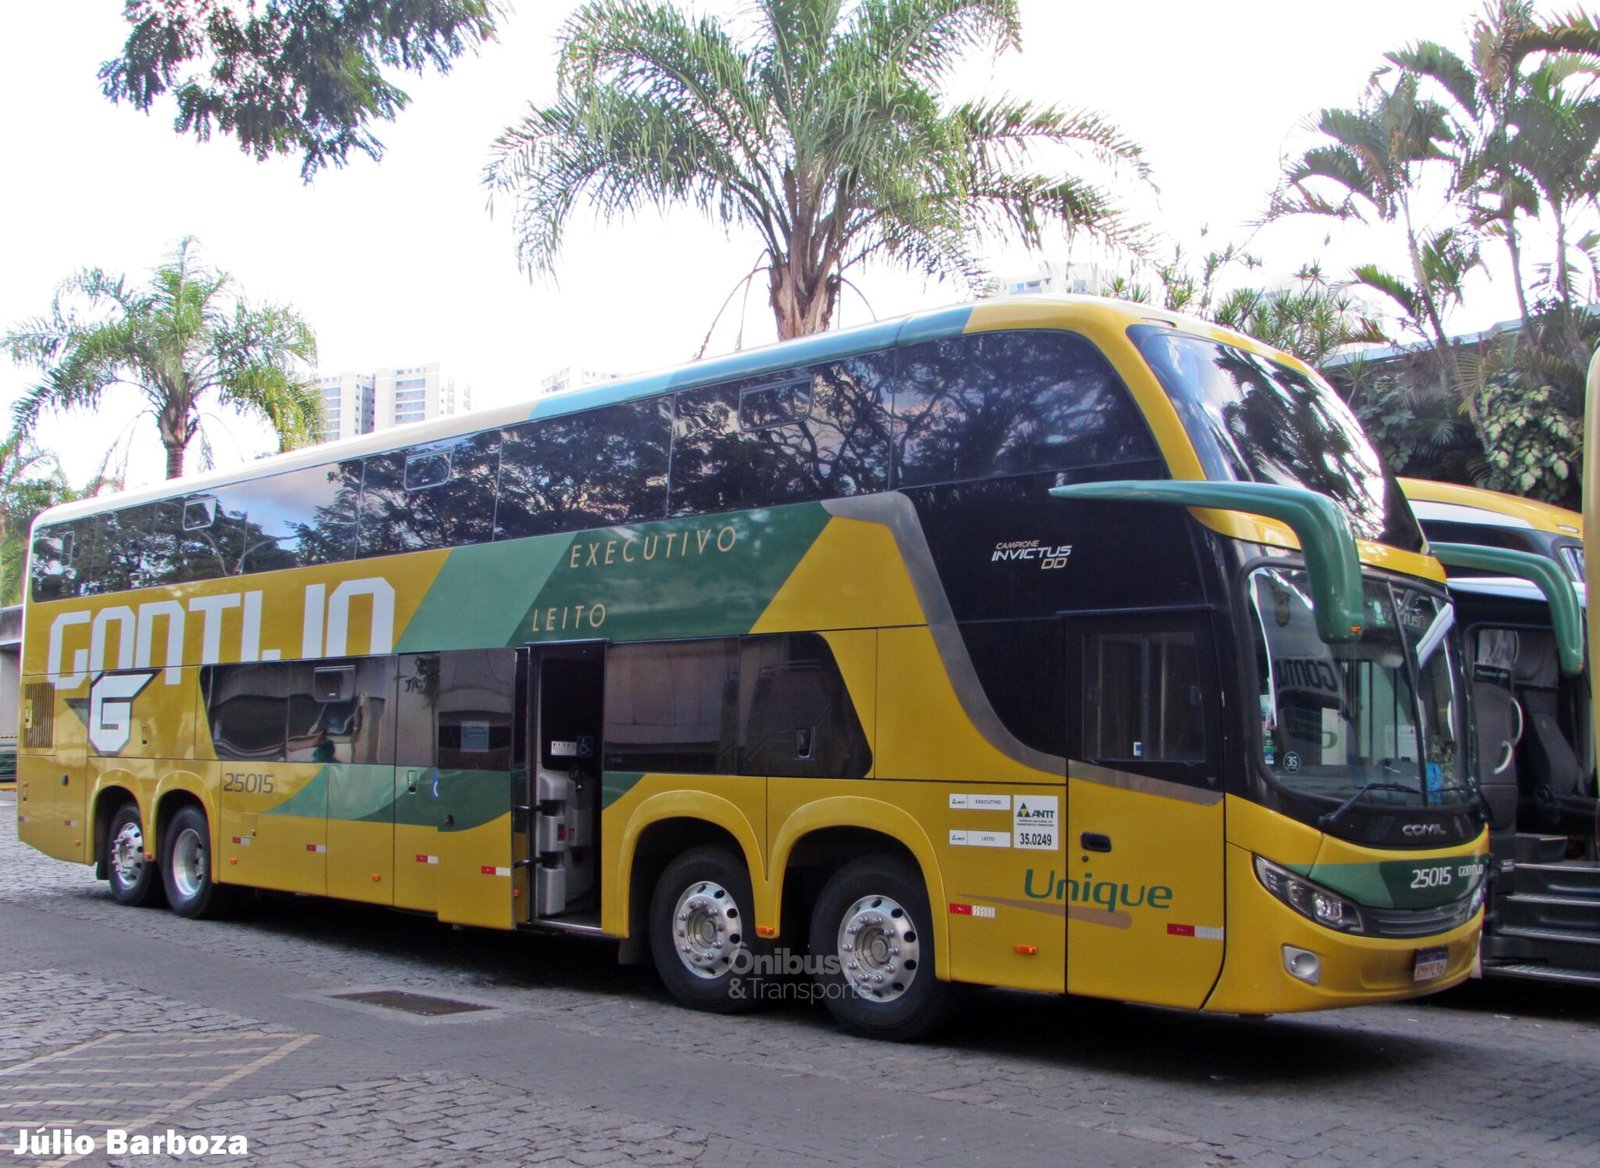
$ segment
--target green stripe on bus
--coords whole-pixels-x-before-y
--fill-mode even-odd
[[[573,536],[562,535],[453,549],[408,626],[398,638],[397,652],[423,652],[455,647],[497,647],[521,643],[518,633],[527,614],[527,596],[543,588],[551,573],[566,558]]]
[[[601,809],[607,808],[627,794],[644,776],[644,772],[620,771],[603,771],[601,791]]]
[[[749,631],[831,519],[825,508],[815,503],[659,522],[586,533],[563,539],[567,552],[523,615],[515,641],[598,639],[628,640],[734,635]]]

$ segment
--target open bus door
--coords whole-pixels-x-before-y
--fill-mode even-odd
[[[601,742],[605,655],[603,642],[527,646],[526,650],[528,750],[526,772],[526,800],[516,817],[517,891],[525,906],[525,922],[546,922],[558,917],[580,923],[598,914],[598,833],[600,818]]]

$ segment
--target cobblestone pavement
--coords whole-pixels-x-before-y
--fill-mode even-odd
[[[819,1009],[798,1005],[734,1019],[695,1013],[671,1004],[648,970],[616,966],[613,946],[594,941],[452,929],[421,918],[307,898],[266,899],[231,921],[199,922],[115,905],[89,869],[49,859],[16,843],[13,794],[0,796],[0,1156],[16,1148],[19,1130],[89,1134],[95,1149],[13,1157],[17,1164],[471,1165],[969,1163],[1131,1166],[1319,1165],[1584,1166],[1600,1161],[1600,994],[1528,983],[1487,983],[1416,1003],[1255,1021],[1000,992],[972,994],[955,1026],[938,1040],[904,1047],[840,1036]],[[381,989],[435,996],[481,1008],[432,1018],[333,996]],[[196,1155],[191,1138],[242,1136],[248,1150]],[[106,1153],[105,1132],[128,1131],[129,1151]]]

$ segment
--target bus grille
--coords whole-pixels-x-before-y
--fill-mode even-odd
[[[1366,935],[1393,938],[1407,938],[1431,935],[1452,930],[1466,922],[1474,910],[1473,897],[1468,896],[1444,905],[1420,909],[1381,909],[1363,905],[1360,910]]]
[[[55,702],[53,687],[47,682],[33,682],[25,684],[24,695],[27,711],[23,741],[24,747],[48,749],[54,746],[53,721]]]

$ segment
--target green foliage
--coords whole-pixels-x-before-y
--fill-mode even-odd
[[[1396,474],[1470,484],[1483,472],[1483,447],[1458,398],[1440,393],[1427,356],[1418,353],[1399,369],[1376,374],[1358,364],[1335,370],[1332,379],[1344,394],[1386,461]]]
[[[1484,389],[1481,402],[1482,432],[1487,470],[1479,485],[1550,502],[1576,510],[1581,509],[1581,472],[1583,419],[1565,408],[1571,394],[1559,387],[1548,383],[1526,388],[1513,373],[1492,378]]]
[[[125,17],[131,29],[121,55],[100,67],[105,96],[147,112],[169,90],[179,106],[174,129],[206,140],[214,127],[237,138],[241,149],[261,160],[272,154],[302,154],[302,175],[308,179],[324,165],[343,166],[352,148],[379,159],[384,148],[368,127],[373,119],[391,120],[410,102],[407,94],[383,77],[385,67],[420,73],[431,67],[444,74],[463,52],[493,38],[501,10],[496,0],[260,0],[245,6],[228,0],[126,0]]]
[[[759,239],[780,338],[807,335],[829,327],[845,271],[875,257],[981,292],[984,276],[977,245],[989,236],[1006,236],[1038,248],[1051,227],[1123,239],[1129,232],[1111,198],[1100,186],[1072,171],[1045,173],[1025,166],[1032,149],[1068,147],[1099,165],[1146,174],[1139,147],[1097,114],[998,98],[952,106],[940,100],[940,86],[967,52],[1017,47],[1021,35],[1016,0],[759,0],[737,21],[726,23],[649,0],[596,0],[577,11],[562,33],[556,103],[534,110],[500,136],[484,179],[491,195],[511,198],[520,261],[531,273],[551,270],[570,214],[585,201],[609,222],[648,207],[687,205],[729,227],[753,231]]]
[[[241,300],[224,302],[232,278],[201,263],[195,241],[186,237],[143,289],[97,269],[82,271],[63,283],[48,314],[23,323],[0,340],[16,362],[39,369],[42,378],[12,405],[15,433],[30,436],[46,411],[94,409],[113,385],[129,385],[144,395],[166,448],[168,478],[182,475],[185,451],[199,429],[201,405],[209,399],[268,420],[285,450],[316,439],[322,424],[322,401],[308,370],[316,355],[315,339],[306,323],[288,308],[272,305],[254,309]]]
[[[1317,367],[1339,347],[1358,342],[1379,343],[1385,339],[1377,324],[1362,315],[1345,291],[1327,286],[1315,265],[1303,269],[1296,286],[1286,290],[1267,290],[1249,287],[1234,289],[1218,302],[1213,317],[1216,322],[1290,353]]]

